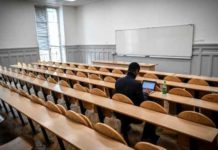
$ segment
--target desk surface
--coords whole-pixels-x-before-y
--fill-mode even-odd
[[[181,74],[166,72],[155,71],[143,70],[141,68],[140,73],[151,73],[155,74],[159,76],[162,76],[173,75],[181,78],[188,79],[194,78],[201,79],[212,82],[218,82],[218,77],[213,77],[203,76],[193,75],[185,74]],[[127,71],[127,67],[115,67],[111,66],[99,65],[92,65],[81,63],[71,62],[67,62],[63,64],[68,64],[83,65],[88,67],[89,66],[93,66],[99,68],[101,67],[111,69],[117,69],[125,71]],[[43,65],[42,63],[32,63],[34,64]]]
[[[98,133],[94,130],[87,127],[83,125],[73,122],[62,115],[51,111],[49,110],[45,107],[41,105],[36,104],[32,102],[28,99],[19,95],[19,94],[12,92],[8,89],[4,88],[0,86],[0,97],[7,103],[28,117],[41,125],[52,132],[73,145],[80,149],[84,149],[88,150],[91,146],[94,149],[100,149],[98,150],[107,149],[130,149],[128,150],[133,149],[123,144],[108,138]]]
[[[37,72],[51,75],[74,80],[78,80],[79,81],[88,83],[96,85],[100,85],[100,86],[114,89],[115,88],[114,83],[111,83],[97,80],[80,77],[74,75],[70,75],[63,73],[58,73],[51,71],[47,71],[40,69],[36,69],[25,67],[23,67],[23,69],[30,70],[28,71],[33,71]],[[183,88],[190,89],[198,91],[205,91],[218,93],[218,87],[206,86],[197,85],[185,83],[181,83],[169,81],[168,81],[165,83],[169,86],[175,87],[179,87]],[[144,78],[143,79],[144,80],[155,81],[157,84],[161,85],[163,84],[163,80],[158,79]],[[12,67],[17,68],[22,68],[18,66],[12,65]],[[142,78],[143,77],[138,77],[137,79],[142,81]],[[121,77],[123,76],[125,75],[121,75]],[[62,68],[64,68],[63,66]]]
[[[103,63],[108,64],[119,64],[128,66],[131,62],[119,61],[108,61],[96,60],[91,62],[96,63],[102,63],[105,64]],[[139,62],[140,66],[151,67],[155,66],[157,64],[148,64],[144,63],[140,63]]]
[[[8,76],[13,77],[26,82],[29,83],[60,93],[87,102],[89,102],[95,105],[112,110],[131,117],[148,122],[149,122],[158,126],[182,133],[189,136],[206,141],[211,142],[214,140],[218,133],[218,129],[202,125],[196,123],[181,119],[177,117],[165,114],[160,113],[142,108],[136,106],[123,103],[106,98],[75,90],[71,88],[61,86],[57,84],[49,83],[49,82],[33,78],[15,73],[7,71],[2,71],[1,69],[0,73]]]

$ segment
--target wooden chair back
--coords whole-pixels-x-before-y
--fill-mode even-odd
[[[28,75],[33,78],[36,78],[35,74],[34,74],[31,72],[30,71]]]
[[[179,78],[175,76],[166,76],[164,79],[164,80],[169,81],[177,82],[181,82],[183,81]]]
[[[30,95],[22,90],[20,88],[18,91],[19,94],[27,98],[30,98]],[[9,88],[8,85],[7,88]]]
[[[117,93],[113,95],[112,98],[113,100],[125,103],[134,105],[134,104],[131,99],[130,99],[125,95],[118,93]]]
[[[76,67],[74,64],[70,64],[71,69],[72,68],[76,68]]]
[[[38,97],[34,95],[31,95],[30,97],[31,101],[38,104],[46,106],[45,105],[46,103],[44,102],[46,101],[44,101]]]
[[[213,94],[208,94],[203,96],[201,99],[207,101],[215,103],[218,103],[218,94],[212,93]]]
[[[116,81],[116,79],[110,76],[106,76],[104,79],[104,81],[112,83],[115,83]]]
[[[42,75],[39,74],[38,76],[37,74],[37,78],[41,80],[46,80],[46,78]]]
[[[73,71],[70,70],[66,70],[66,74],[73,75],[74,75]]]
[[[78,65],[78,68],[81,69],[86,69],[86,67],[82,65]]]
[[[70,85],[64,80],[60,80],[58,83],[58,84],[66,87],[70,87]]]
[[[182,96],[187,97],[191,97],[192,98],[193,97],[189,92],[184,89],[180,88],[172,88],[171,91],[170,89],[168,93],[171,94]]]
[[[89,77],[91,79],[97,80],[101,80],[101,79],[98,75],[94,74],[90,74]]]
[[[136,145],[134,147],[135,150],[166,150],[166,149],[160,146],[156,145],[146,142],[140,142],[136,143]]]
[[[59,104],[56,104],[56,106],[60,109],[61,113],[61,114],[66,115],[67,110],[64,108],[65,107]]]
[[[189,121],[190,121],[201,124],[212,127],[216,127],[215,123],[209,118],[206,116],[200,113],[193,111],[184,111],[180,113],[179,112],[178,117]]]
[[[46,107],[51,110],[58,113],[62,114],[62,113],[58,106],[51,101],[47,101],[46,103]]]
[[[97,71],[97,69],[93,66],[89,66],[88,69],[89,70]]]
[[[45,66],[41,66],[40,69],[45,70],[47,69]],[[49,66],[48,69],[49,71]],[[52,70],[51,69],[51,71],[52,71]]]
[[[81,115],[71,110],[69,110],[66,112],[66,116],[71,120],[78,123],[82,124],[86,126],[89,126],[87,122],[85,121]]]
[[[118,69],[114,69],[113,68],[112,73],[118,74],[122,74],[124,73],[120,70]]]
[[[68,67],[68,64],[64,63],[63,62],[61,66],[64,67]]]
[[[64,73],[64,71],[63,70],[58,68],[58,69],[55,70],[55,72],[60,73]]]
[[[73,87],[76,91],[77,90],[84,92],[89,92],[88,88],[84,87],[78,83],[77,83],[73,85]]]
[[[111,72],[106,68],[102,68],[102,66],[99,70],[99,71],[104,72]]]
[[[76,75],[76,76],[81,77],[87,78],[87,75],[85,73],[81,72],[77,72]]]
[[[49,78],[48,76],[47,81],[51,83],[57,84],[57,82],[54,78],[50,77]]]
[[[159,79],[157,75],[151,73],[148,73],[144,74],[144,77],[147,78],[155,79]]]
[[[89,92],[89,89],[85,87],[84,87],[81,85],[77,83],[73,85],[73,88],[76,90],[84,92]],[[86,102],[82,102],[84,108],[90,110],[92,110],[94,107],[95,106],[91,103]]]
[[[92,123],[88,117],[82,114],[79,115],[86,121],[86,122],[88,126],[88,127],[93,128],[93,124]]]
[[[167,114],[167,111],[159,104],[155,102],[151,101],[145,101],[141,103],[140,106],[140,107],[154,111],[162,113]]]
[[[206,81],[205,80],[192,78],[192,80],[191,78],[188,82],[189,84],[193,84],[205,86],[209,86],[208,82]]]
[[[127,145],[127,144],[123,137],[115,130],[109,126],[105,124],[101,123],[97,123],[94,125],[94,129],[98,132],[110,138],[120,142]]]
[[[105,92],[97,88],[92,88],[94,89],[90,89],[90,93],[96,95],[104,97],[108,97],[107,96]]]
[[[48,67],[48,71],[55,71],[55,68],[51,67]]]

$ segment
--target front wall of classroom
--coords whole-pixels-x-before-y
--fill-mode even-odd
[[[78,24],[77,27],[78,32],[77,34],[78,38],[77,45],[96,45],[115,44],[115,30],[120,29],[129,29],[149,27],[166,26],[188,24],[194,24],[195,26],[194,43],[218,43],[218,14],[218,0],[103,0],[103,1],[83,6],[77,8],[77,20]]]

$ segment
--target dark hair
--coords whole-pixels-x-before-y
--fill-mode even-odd
[[[138,70],[139,72],[140,68],[140,66],[137,62],[133,62],[129,64],[128,71],[129,72],[133,73],[137,71]]]

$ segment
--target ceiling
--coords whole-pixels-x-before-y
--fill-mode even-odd
[[[43,5],[51,5],[58,6],[62,5],[77,6],[84,5],[98,1],[102,1],[100,0],[78,0],[71,2],[70,2],[66,0],[30,0],[28,1],[32,1],[36,3],[36,4]]]

